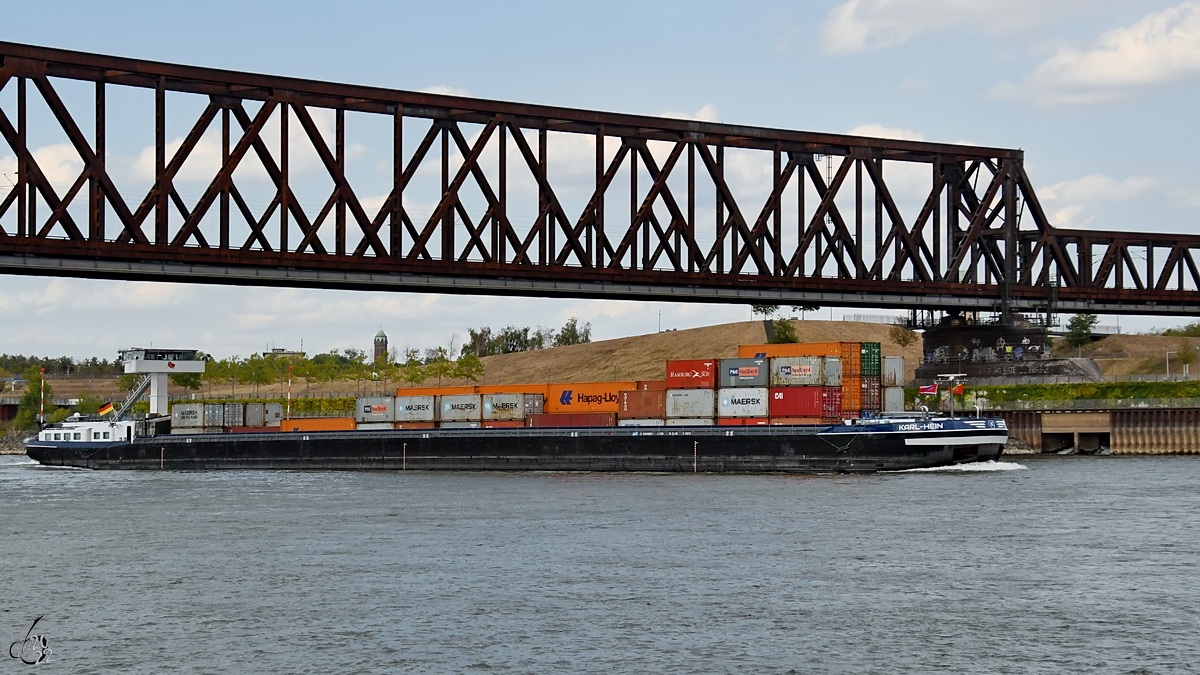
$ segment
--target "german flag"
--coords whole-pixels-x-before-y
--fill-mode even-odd
[[[112,413],[114,409],[113,403],[106,403],[100,407],[98,411],[100,415],[106,415]]]

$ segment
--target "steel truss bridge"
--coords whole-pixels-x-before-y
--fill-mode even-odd
[[[0,184],[0,273],[250,285],[680,301],[795,304],[1042,312],[1192,313],[1200,306],[1200,275],[1195,262],[1200,236],[1057,229],[1050,224],[1016,150],[849,136],[578,110],[243,73],[0,43],[0,161],[12,159]],[[109,152],[108,129],[116,125],[140,130],[147,139],[143,151]],[[365,143],[353,143],[357,124],[374,130]]]

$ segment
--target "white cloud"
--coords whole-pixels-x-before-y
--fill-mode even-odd
[[[846,133],[850,134],[848,135],[905,140],[921,141],[925,140],[924,136],[918,132],[912,130],[899,128],[889,127],[875,123],[870,123],[857,126]]]
[[[1040,65],[1019,84],[1003,82],[993,88],[993,95],[1000,98],[1029,97],[1041,104],[1084,104],[1122,99],[1142,90],[1165,86],[1200,77],[1200,2],[1188,1],[1174,7],[1148,15],[1130,26],[1103,33],[1093,44],[1083,47],[1064,47]]]
[[[900,45],[919,34],[958,24],[972,24],[987,31],[1005,31],[1040,21],[1051,12],[1062,8],[1039,0],[848,0],[833,9],[822,28],[821,42],[827,53],[845,55]]]
[[[716,106],[711,103],[707,103],[694,113],[689,113],[677,111],[667,111],[660,113],[660,117],[709,122],[718,122],[718,111]]]
[[[79,176],[83,167],[83,163],[78,153],[72,145],[64,143],[40,147],[33,151],[34,160],[42,172],[60,195],[72,185]]]
[[[1157,180],[1144,176],[1132,176],[1122,179],[1096,174],[1073,180],[1060,182],[1038,190],[1038,196],[1051,212],[1051,221],[1055,226],[1067,228],[1080,228],[1091,224],[1095,219],[1098,204],[1125,201],[1140,197],[1157,187]]]
[[[444,84],[437,84],[419,90],[424,93],[428,93],[464,97],[469,97],[468,91],[462,88]]]

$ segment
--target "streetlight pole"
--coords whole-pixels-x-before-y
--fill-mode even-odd
[[[1170,375],[1170,365],[1169,360],[1170,354],[1178,354],[1178,351],[1166,351],[1166,374],[1169,381]]]
[[[937,375],[937,379],[942,379],[948,381],[950,409],[950,418],[954,419],[954,397],[955,381],[957,378],[966,377],[966,374],[959,373],[957,374],[941,374]]]

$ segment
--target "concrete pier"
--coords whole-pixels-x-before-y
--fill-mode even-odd
[[[1055,411],[997,411],[989,413],[1003,418],[1008,422],[1011,436],[1028,444],[1040,452],[1056,452],[1070,447],[1086,452],[1107,448],[1114,454],[1200,454],[1200,409],[1160,409],[1123,409],[1069,412]]]

